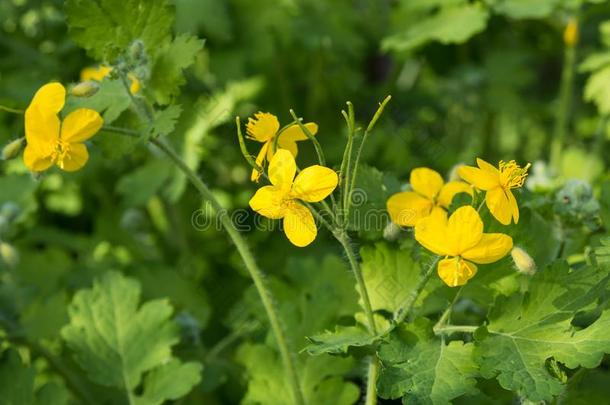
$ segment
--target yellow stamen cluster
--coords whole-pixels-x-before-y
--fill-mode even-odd
[[[527,172],[531,164],[529,163],[523,168],[520,167],[515,161],[516,160],[512,160],[508,162],[500,161],[499,164],[500,175],[501,181],[503,186],[508,189],[517,188],[521,187],[524,183],[528,174]]]
[[[273,137],[279,128],[279,123],[276,117],[269,113],[257,112],[259,113],[254,114],[254,118],[249,118],[248,122],[246,126],[247,135],[251,139],[259,140],[266,139]]]

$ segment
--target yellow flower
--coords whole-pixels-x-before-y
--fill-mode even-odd
[[[483,233],[483,223],[477,211],[469,205],[458,208],[447,220],[447,213],[442,210],[436,210],[429,216],[420,220],[415,227],[415,239],[423,246],[434,253],[446,257],[438,263],[438,275],[448,286],[453,287],[463,285],[477,273],[477,266],[473,263],[482,264],[492,263],[506,256],[513,246],[513,242],[510,236],[499,233]]]
[[[249,118],[246,128],[248,138],[259,142],[264,143],[256,158],[256,162],[260,167],[264,167],[265,161],[271,161],[273,154],[273,146],[275,142],[275,138],[279,135],[278,144],[278,149],[285,149],[291,152],[293,157],[296,157],[298,153],[297,141],[307,140],[307,137],[298,124],[291,125],[279,134],[280,125],[276,116],[269,113],[257,112],[253,118]],[[318,125],[312,122],[304,124],[308,131],[314,136],[318,130]],[[253,170],[251,176],[251,181],[259,182],[260,174],[257,170]]]
[[[84,142],[93,136],[103,126],[103,120],[97,111],[84,108],[78,109],[68,114],[62,122],[58,116],[65,103],[66,89],[59,83],[50,83],[41,87],[37,92],[25,112],[25,131],[27,144],[23,157],[25,165],[33,172],[42,172],[54,164],[66,171],[75,171],[83,167],[87,161],[89,156]]]
[[[264,216],[273,219],[283,219],[283,226],[285,234],[294,245],[301,247],[307,246],[314,240],[317,234],[317,228],[311,211],[299,201],[314,202],[319,202],[332,193],[338,184],[338,174],[330,169],[322,166],[316,165],[303,169],[295,178],[296,164],[293,155],[287,150],[279,149],[270,162],[268,173],[271,185],[260,188],[252,198],[249,203],[252,209]]]
[[[459,169],[459,175],[466,181],[478,189],[486,191],[485,201],[488,208],[492,214],[498,221],[504,225],[509,225],[512,218],[515,224],[519,222],[519,211],[516,199],[510,189],[521,187],[525,181],[530,164],[528,163],[523,169],[513,160],[508,162],[500,161],[498,169],[485,161],[477,158],[478,168],[469,166],[464,166]]]
[[[414,191],[401,192],[393,195],[387,200],[387,209],[391,218],[392,222],[402,226],[415,226],[418,220],[427,216],[435,209],[448,209],[454,196],[459,193],[467,193],[472,196],[473,192],[471,186],[466,183],[459,181],[451,181],[445,184],[440,174],[435,171],[428,168],[416,168],[411,171],[410,178],[410,182],[411,186]]]
[[[100,65],[102,66],[91,67],[87,67],[81,70],[80,75],[80,81],[96,81],[100,82],[107,76],[112,72],[112,68],[108,66]],[[131,82],[130,87],[130,92],[135,95],[141,88],[140,82],[137,78],[132,72],[127,75]]]
[[[573,47],[577,43],[579,38],[579,34],[578,21],[574,18],[570,18],[565,28],[563,36],[564,38],[564,43],[569,47]]]

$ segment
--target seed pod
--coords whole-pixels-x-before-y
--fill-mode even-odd
[[[515,266],[520,273],[529,275],[533,275],[536,271],[536,265],[532,257],[523,249],[515,246],[511,251],[511,255],[514,262]]]
[[[565,28],[563,36],[565,45],[569,47],[574,47],[578,41],[579,37],[579,32],[578,23],[575,18],[570,18]]]
[[[100,87],[98,83],[94,81],[85,81],[78,84],[71,88],[71,94],[76,97],[89,97],[93,95],[98,91]]]
[[[5,145],[1,152],[2,160],[9,160],[17,157],[20,153],[25,143],[25,137],[20,138],[12,141]]]

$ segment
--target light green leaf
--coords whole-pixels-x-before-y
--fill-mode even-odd
[[[119,180],[116,186],[116,190],[124,198],[124,203],[128,206],[140,206],[146,204],[151,197],[153,197],[168,180],[171,174],[171,166],[166,160],[152,160],[121,178]]]
[[[378,382],[379,395],[385,398],[395,398],[404,397],[403,403],[432,404],[449,404],[454,399],[464,394],[472,395],[478,392],[475,386],[478,373],[477,367],[472,355],[475,344],[458,341],[452,341],[447,344],[440,339],[434,337],[431,322],[424,318],[418,318],[415,322],[402,327],[393,332],[386,343],[382,344],[379,351],[379,355],[383,365]]]
[[[171,361],[171,346],[178,342],[177,326],[169,320],[173,310],[166,300],[156,300],[140,305],[140,286],[137,281],[127,278],[116,272],[110,272],[94,283],[93,288],[78,291],[69,307],[70,322],[61,332],[68,345],[75,353],[76,360],[87,373],[91,380],[101,385],[117,387],[130,392],[141,383],[142,374]]]
[[[571,270],[565,263],[559,262],[539,272],[533,277],[526,293],[498,299],[489,315],[488,335],[477,344],[475,354],[480,365],[482,375],[486,378],[496,377],[504,389],[520,392],[531,401],[550,400],[564,390],[563,384],[548,372],[546,365],[547,360],[552,358],[570,368],[582,366],[590,368],[597,366],[605,353],[610,352],[610,337],[607,332],[610,325],[610,311],[606,311],[591,325],[579,331],[570,323],[576,313],[591,308],[608,285],[607,270],[594,267],[589,267]]]
[[[409,295],[421,277],[419,264],[412,259],[410,250],[399,250],[391,247],[385,243],[379,243],[373,246],[365,246],[361,250],[363,276],[367,287],[373,311],[383,310],[391,312],[396,311]]]
[[[167,0],[67,0],[65,7],[70,35],[75,42],[87,50],[88,54],[98,60],[112,60],[134,40],[139,39],[143,41],[147,51],[151,54],[155,54],[157,49],[167,43],[170,39],[174,16],[174,11]]]
[[[153,119],[151,131],[151,136],[156,137],[166,135],[168,135],[174,131],[177,121],[180,116],[182,112],[182,107],[179,105],[172,105],[162,110],[157,110]]]
[[[561,2],[563,0],[496,0],[492,2],[492,6],[495,12],[506,15],[509,17],[517,19],[536,18],[541,18],[548,17]]]
[[[409,26],[406,31],[386,38],[382,41],[382,49],[396,51],[407,51],[432,41],[437,41],[443,44],[463,43],[476,34],[484,30],[487,24],[489,13],[482,5],[476,4],[462,3],[462,4],[447,6],[440,8],[438,12],[428,17],[423,17],[417,22]]]
[[[368,331],[359,326],[348,326],[350,327],[337,326],[334,332],[329,331],[316,335],[307,338],[312,343],[303,350],[312,355],[319,355],[325,353],[336,354],[347,353],[349,348],[354,346],[358,347],[370,345],[375,342],[376,338],[372,336]]]
[[[177,360],[171,360],[170,362],[156,368],[147,375],[144,382],[144,390],[142,396],[137,398],[136,405],[159,405],[163,403],[167,400],[176,400],[189,393],[193,386],[197,385],[200,381],[202,368],[201,364],[193,362],[182,364]]]
[[[610,64],[610,52],[605,52],[603,53],[598,53],[590,55],[579,65],[579,72],[591,72],[597,70],[606,66]]]
[[[170,43],[160,48],[158,56],[154,63],[149,84],[152,90],[155,100],[160,104],[164,105],[169,104],[176,95],[179,94],[179,87],[183,85],[186,81],[183,74],[183,70],[193,64],[197,53],[203,48],[204,42],[191,35],[182,34],[178,36]]]
[[[610,65],[594,72],[587,80],[585,85],[584,98],[587,101],[591,101],[597,106],[598,110],[601,114],[606,114],[610,113],[610,93],[607,88],[610,88]]]

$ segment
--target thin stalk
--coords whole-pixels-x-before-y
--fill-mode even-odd
[[[442,327],[451,322],[451,315],[453,307],[458,300],[463,290],[463,286],[460,288],[447,308],[443,313],[436,324],[433,326],[433,330],[435,331]]]
[[[288,347],[288,343],[281,325],[279,316],[273,303],[272,293],[264,283],[264,276],[257,264],[245,240],[238,231],[222,206],[207,186],[199,177],[182,159],[171,147],[161,140],[152,138],[150,142],[159,148],[184,174],[205,200],[209,202],[219,217],[223,227],[236,247],[239,254],[257,290],[268,318],[279,349],[282,360],[288,374],[288,379],[294,399],[296,405],[304,405],[305,403],[293,357]],[[125,90],[129,95],[141,119],[150,124],[152,119],[150,112],[142,106],[140,101],[131,94],[130,87],[125,74],[120,74]]]
[[[434,260],[428,267],[425,271],[418,283],[399,307],[395,312],[393,318],[393,324],[398,325],[404,321],[411,311],[417,299],[423,290],[425,286],[430,279],[435,270],[436,266],[440,259],[438,255]]]
[[[19,109],[16,109],[0,105],[0,110],[3,111],[16,114],[24,114],[24,111]]]
[[[236,116],[236,122],[238,138],[240,149],[243,156],[253,169],[258,171],[262,175],[264,170],[257,164],[255,160],[252,156],[247,149],[241,128],[240,118]]]
[[[434,330],[434,333],[438,335],[441,334],[446,334],[462,332],[463,333],[473,333],[479,328],[478,326],[462,325],[444,325]]]
[[[344,215],[347,208],[347,201],[349,190],[351,166],[351,160],[353,152],[353,144],[356,130],[355,127],[355,117],[353,104],[348,101],[348,112],[342,111],[342,113],[346,121],[348,128],[348,141],[345,148],[341,166],[341,176],[343,177],[342,198],[342,214]],[[346,225],[349,219],[345,216],[344,221]]]
[[[271,293],[264,282],[264,277],[255,260],[247,244],[230,219],[221,205],[206,184],[188,166],[174,150],[159,139],[150,139],[152,143],[168,156],[185,175],[206,201],[210,202],[213,208],[220,217],[221,223],[236,247],[254,283],[262,302],[278,345],[282,359],[286,368],[296,404],[303,405],[304,401],[295,365],[288,347],[287,341],[280,323],[279,317],[274,306]]]
[[[358,149],[355,159],[353,169],[353,175],[349,184],[345,184],[347,192],[347,199],[346,203],[345,212],[346,217],[348,217],[351,204],[352,193],[356,183],[358,171],[360,163],[361,156],[366,142],[369,135],[383,112],[384,108],[391,99],[389,94],[381,103],[370,122],[365,131],[361,142]]]
[[[379,360],[376,355],[372,355],[369,361],[367,376],[367,388],[366,392],[365,405],[377,405],[377,396],[376,385],[379,372],[380,365]]]
[[[326,166],[326,163],[323,151],[321,146],[317,139],[311,133],[301,121],[297,116],[294,110],[290,109],[290,113],[294,120],[303,132],[307,137],[313,144],[317,154],[318,160],[321,166]]]
[[[576,58],[576,42],[571,46],[567,44],[564,54],[564,62],[562,72],[560,85],[559,100],[554,129],[554,136],[551,143],[550,158],[550,164],[553,169],[558,170],[561,163],[562,152],[566,136],[572,96],[573,94]]]

